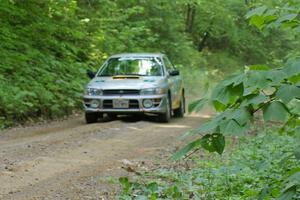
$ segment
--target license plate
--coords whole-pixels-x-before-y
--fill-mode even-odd
[[[114,99],[113,102],[113,108],[129,108],[129,100],[119,99]]]

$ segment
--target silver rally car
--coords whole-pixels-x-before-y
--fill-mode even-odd
[[[87,85],[85,89],[83,106],[87,123],[94,123],[105,114],[109,116],[115,116],[119,114],[135,114],[139,113],[152,114],[156,114],[160,122],[169,122],[173,114],[176,117],[183,117],[185,112],[185,92],[183,86],[182,79],[179,72],[164,54],[150,53],[131,53],[129,54],[120,54],[112,56],[104,63],[96,74],[89,72],[87,73],[92,79]]]

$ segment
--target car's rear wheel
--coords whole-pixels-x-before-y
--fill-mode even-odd
[[[90,112],[92,113],[85,113],[85,119],[87,124],[93,123],[97,122],[99,117],[100,117],[100,114],[95,112]]]
[[[161,122],[168,123],[170,120],[172,115],[171,102],[170,98],[167,98],[166,101],[166,111],[164,113],[160,114],[159,115],[159,121]]]
[[[180,107],[174,110],[174,116],[180,118],[184,117],[185,109],[185,97],[183,96],[181,96],[180,105]]]

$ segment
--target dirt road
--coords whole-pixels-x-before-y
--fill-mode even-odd
[[[150,162],[157,156],[167,151],[173,150],[179,142],[178,138],[182,133],[191,128],[198,126],[204,119],[200,117],[193,117],[189,116],[182,119],[173,119],[171,123],[167,124],[158,123],[152,118],[137,119],[128,117],[120,118],[116,120],[96,123],[87,126],[81,116],[61,122],[52,122],[48,124],[40,125],[24,128],[17,128],[0,132],[0,199],[23,199],[27,200],[32,199],[99,199],[99,190],[102,178],[110,175],[117,176],[125,172],[120,168],[122,165],[122,160]]]

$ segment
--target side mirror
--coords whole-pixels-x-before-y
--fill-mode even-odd
[[[96,74],[92,71],[91,70],[87,70],[87,76],[91,79],[93,79],[94,78]]]
[[[176,76],[180,75],[180,74],[179,70],[173,70],[169,72],[170,76]]]

